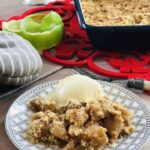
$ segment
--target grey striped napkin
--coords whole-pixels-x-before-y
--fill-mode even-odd
[[[7,32],[1,31],[0,34],[0,84],[6,84],[17,85],[21,85],[31,81],[37,78],[39,73],[41,70],[42,66],[42,62],[41,58],[39,54],[33,46],[27,41],[20,36],[14,33]]]

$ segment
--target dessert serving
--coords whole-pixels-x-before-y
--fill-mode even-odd
[[[129,136],[134,131],[134,127],[132,124],[132,114],[127,108],[122,105],[117,103],[113,103],[104,93],[103,89],[99,83],[92,79],[88,77],[80,75],[74,75],[65,78],[59,82],[55,89],[49,96],[42,98],[36,98],[28,102],[28,107],[33,113],[30,120],[27,128],[24,135],[27,140],[32,144],[36,144],[40,143],[49,146],[54,145],[65,150],[97,150],[109,146],[123,136]]]
[[[84,17],[85,17],[85,20],[88,25],[99,26],[113,26],[132,25],[150,25],[150,5],[149,0],[80,0],[81,4]]]

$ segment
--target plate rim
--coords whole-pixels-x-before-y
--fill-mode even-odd
[[[35,93],[33,92],[41,89],[40,93],[41,93],[45,86],[45,89],[49,87],[50,85],[52,88],[52,85],[56,85],[57,84],[59,80],[51,80],[53,81],[45,82],[44,83],[34,86],[36,87],[31,87],[31,88],[27,90],[14,100],[12,104],[10,106],[5,117],[4,126],[5,126],[5,130],[7,134],[7,135],[10,140],[16,147],[17,148],[20,150],[25,150],[22,148],[16,143],[12,137],[8,128],[8,120],[10,111],[14,104],[18,102],[19,99],[24,99],[23,97],[28,94],[31,93]],[[122,91],[126,94],[128,94],[133,97],[133,98],[137,100],[136,101],[142,108],[146,117],[146,120],[148,124],[149,125],[145,127],[149,129],[150,129],[150,108],[145,104],[144,100],[131,91],[130,91],[127,89],[123,87],[109,82],[99,80],[95,80],[99,83],[103,85],[107,85],[107,86],[111,85],[109,86],[114,87],[117,89]],[[147,137],[145,132],[144,138],[145,137],[143,142],[139,146],[139,143],[137,149],[132,149],[135,150],[140,150],[148,140],[149,138],[150,140],[150,131],[146,130],[146,132],[148,131]]]

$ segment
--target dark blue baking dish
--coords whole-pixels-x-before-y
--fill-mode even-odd
[[[94,48],[103,49],[149,49],[150,47],[150,25],[144,25],[126,26],[93,26],[86,24],[82,11],[81,7],[80,0],[74,0],[76,11],[78,17],[79,23],[82,29],[86,30],[87,33],[90,41]],[[90,10],[90,5],[89,8]],[[97,13],[99,12],[94,12]]]

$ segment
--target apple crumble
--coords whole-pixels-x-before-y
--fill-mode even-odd
[[[33,115],[31,117],[28,127],[26,131],[25,136],[31,143],[35,144],[39,143],[44,144],[48,146],[55,145],[64,150],[97,150],[116,142],[116,140],[122,136],[129,135],[135,130],[132,124],[132,115],[130,111],[125,107],[120,104],[111,102],[107,97],[101,97],[98,101],[88,102],[81,102],[75,99],[71,99],[66,106],[57,107],[56,103],[54,101],[48,102],[43,99],[35,99],[29,102],[28,105],[29,109],[33,111]]]
[[[97,26],[107,26],[134,25],[150,25],[150,1],[148,0],[81,0],[81,4],[82,8],[86,23],[90,25]]]

